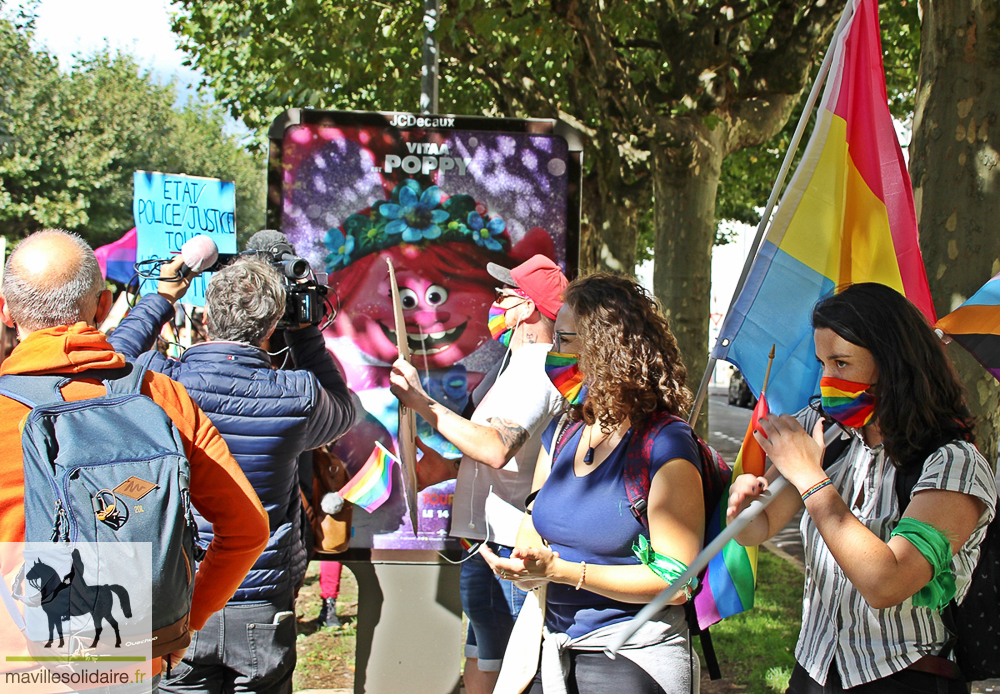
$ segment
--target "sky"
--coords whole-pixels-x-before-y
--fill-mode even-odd
[[[170,15],[172,11],[168,0],[42,0],[37,7],[35,48],[44,48],[57,57],[61,68],[67,70],[73,65],[76,56],[89,56],[105,47],[129,51],[136,57],[141,67],[151,71],[159,82],[166,83],[176,75],[182,90],[189,90],[199,82],[199,75],[183,65],[184,55],[176,46],[175,36],[170,30]],[[14,1],[8,5],[15,8],[25,3]]]

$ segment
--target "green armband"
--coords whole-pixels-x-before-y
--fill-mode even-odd
[[[645,535],[639,535],[637,544],[633,545],[633,552],[640,562],[645,565],[666,583],[670,584],[682,575],[689,568],[685,564],[669,556],[655,552]],[[693,577],[683,588],[688,601],[699,584],[697,577]]]
[[[891,537],[898,535],[910,542],[932,566],[933,578],[911,598],[914,606],[925,607],[940,612],[946,607],[955,596],[956,592],[955,576],[951,566],[952,553],[950,543],[941,531],[929,524],[912,518],[903,517],[892,532]]]

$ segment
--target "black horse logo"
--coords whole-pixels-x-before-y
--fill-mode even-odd
[[[103,629],[105,619],[113,628],[116,636],[115,648],[121,648],[121,640],[118,623],[112,615],[113,594],[118,596],[122,611],[126,619],[132,616],[128,591],[122,585],[110,584],[88,586],[84,580],[84,568],[79,550],[74,549],[72,555],[72,569],[62,579],[56,571],[38,558],[26,575],[28,582],[41,596],[41,605],[48,619],[48,641],[44,647],[51,647],[54,637],[54,632],[58,632],[60,649],[64,644],[62,622],[79,615],[90,614],[95,628],[95,636],[90,648],[96,647]]]

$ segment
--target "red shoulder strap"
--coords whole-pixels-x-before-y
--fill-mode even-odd
[[[633,440],[627,451],[623,476],[632,514],[643,527],[647,527],[646,511],[648,504],[647,500],[651,483],[650,474],[654,441],[664,427],[676,421],[684,421],[675,415],[662,412],[653,415],[651,419],[641,431],[635,433]]]

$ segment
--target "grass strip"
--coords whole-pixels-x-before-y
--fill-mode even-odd
[[[755,605],[752,610],[730,617],[711,627],[710,631],[724,680],[729,686],[718,691],[738,691],[750,694],[771,694],[784,691],[795,662],[794,649],[800,627],[803,574],[789,563],[762,548],[758,559],[758,579],[755,596]]]

